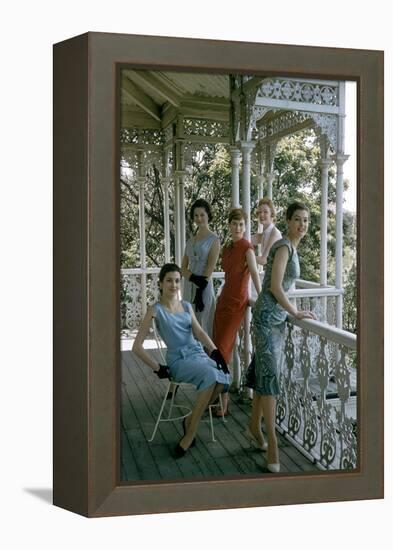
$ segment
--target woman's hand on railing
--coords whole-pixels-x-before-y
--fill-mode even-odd
[[[318,320],[315,314],[311,311],[305,310],[298,310],[296,314],[294,316],[297,320],[308,319]]]

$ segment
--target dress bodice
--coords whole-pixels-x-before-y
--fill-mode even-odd
[[[192,332],[192,327],[191,304],[182,300],[182,304],[184,311],[173,313],[166,308],[161,303],[157,302],[153,307],[155,315],[157,328],[160,335],[169,350],[177,349],[187,346],[197,344]]]
[[[222,267],[225,273],[225,283],[223,292],[227,293],[229,292],[238,296],[243,294],[248,296],[248,285],[250,277],[250,273],[248,268],[246,256],[248,250],[252,248],[251,242],[243,238],[233,243],[232,246],[225,247],[222,258]]]
[[[214,234],[209,234],[202,239],[197,239],[194,237],[190,238],[186,243],[185,252],[189,260],[189,264],[188,269],[193,273],[197,275],[203,275],[207,264],[209,252],[214,241],[218,239],[218,236]]]
[[[282,287],[285,293],[292,287],[295,281],[300,275],[300,267],[297,252],[290,241],[284,237],[274,243],[269,253],[267,261],[261,294],[260,294],[256,303],[254,314],[254,318],[259,318],[263,322],[267,323],[270,322],[274,324],[284,322],[287,316],[287,312],[278,302],[270,290],[272,277],[272,269],[275,256],[278,250],[283,246],[288,247],[289,255],[287,264],[282,281]]]

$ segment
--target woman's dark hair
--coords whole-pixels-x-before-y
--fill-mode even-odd
[[[179,273],[181,277],[181,270],[177,264],[172,263],[168,263],[163,265],[159,273],[159,281],[162,283],[167,273],[174,272],[179,272]]]
[[[228,218],[228,222],[229,224],[234,220],[239,221],[243,219],[246,224],[247,222],[247,215],[245,211],[241,208],[234,208],[230,210]]]
[[[190,218],[193,222],[194,214],[194,212],[196,208],[203,208],[206,212],[208,216],[208,219],[209,223],[213,219],[210,205],[206,200],[202,199],[197,199],[192,205],[190,211]]]
[[[291,220],[294,213],[298,210],[304,210],[310,213],[309,207],[308,207],[302,203],[298,202],[292,202],[288,207],[286,213],[286,220]]]

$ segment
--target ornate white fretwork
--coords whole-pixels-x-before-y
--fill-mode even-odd
[[[257,122],[264,117],[264,116],[267,112],[271,110],[269,107],[253,106],[251,110],[250,123],[250,127],[253,129],[257,130]]]
[[[320,128],[321,134],[326,135],[333,150],[337,152],[338,132],[338,125],[337,116],[328,114],[310,113],[310,117],[312,117],[318,127]]]
[[[273,137],[277,134],[284,132],[288,132],[293,128],[309,119],[311,114],[302,112],[294,111],[285,111],[280,115],[276,117],[267,123],[258,125],[258,130],[259,138],[262,139],[269,137]]]
[[[155,272],[148,272],[146,275],[146,296],[143,296],[142,275],[142,270],[122,270],[120,291],[121,297],[121,330],[126,331],[131,331],[139,328],[142,318],[142,305],[143,301],[148,307],[159,299],[158,273],[158,268]]]
[[[162,145],[164,141],[164,136],[162,131],[157,129],[143,129],[132,128],[128,129],[121,129],[120,134],[120,140],[121,144],[153,145]]]
[[[338,106],[338,86],[332,85],[325,85],[312,82],[281,78],[266,78],[259,87],[257,97],[307,103],[317,105]]]
[[[183,130],[185,136],[194,136],[222,138],[228,138],[229,134],[229,123],[221,121],[213,121],[204,119],[194,118],[184,118],[183,123]]]
[[[310,456],[323,468],[330,469],[340,468],[347,469],[356,467],[357,461],[356,420],[347,413],[347,407],[351,408],[350,401],[351,380],[350,373],[356,370],[351,366],[354,353],[353,340],[349,339],[350,348],[343,344],[336,344],[328,338],[290,323],[287,325],[284,355],[284,362],[280,379],[280,394],[277,401],[277,425]],[[334,328],[325,327],[323,331],[334,336]]]

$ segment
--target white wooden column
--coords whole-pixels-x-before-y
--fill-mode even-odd
[[[147,291],[146,268],[146,249],[145,226],[145,202],[144,193],[145,181],[143,161],[143,150],[137,150],[138,168],[138,176],[137,178],[139,190],[139,217],[140,239],[140,248],[141,278],[141,309],[142,317],[146,314],[147,308]]]
[[[250,141],[241,141],[240,143],[242,155],[242,207],[248,218],[245,236],[249,241],[251,237],[250,224],[250,212],[251,208],[250,201],[250,188],[251,166],[251,153],[255,146],[255,143]]]
[[[184,170],[178,172],[179,184],[179,215],[180,227],[179,225],[180,233],[179,245],[180,247],[180,261],[179,265],[184,254],[186,241],[186,232],[185,209],[184,187],[185,179],[185,174],[186,174]]]
[[[258,162],[259,167],[258,184],[258,201],[264,197],[265,168],[266,161],[265,157],[266,153],[265,154],[265,149],[259,142],[259,148],[258,155],[259,157]],[[263,225],[258,220],[257,224],[258,230],[257,228],[258,233],[262,233],[263,229]],[[258,244],[257,249],[257,254],[261,256],[261,244]],[[262,266],[258,263],[258,271],[261,272],[263,271]]]
[[[180,210],[180,199],[179,180],[179,176],[177,170],[174,173],[174,217],[175,245],[175,250],[174,254],[175,262],[178,266],[181,262],[181,233]]]
[[[185,169],[184,150],[184,141],[183,114],[179,113],[177,117],[175,143],[175,164],[176,168],[175,177],[175,217],[176,221],[175,256],[175,262],[180,265],[184,253],[185,245],[185,215],[184,192]]]
[[[266,146],[266,153],[265,172],[266,176],[265,177],[267,185],[267,189],[266,194],[269,199],[273,200],[273,187],[274,173],[273,169],[274,165],[274,158],[276,147],[276,143],[272,142]]]
[[[264,194],[264,166],[265,162],[264,153],[260,144],[259,143],[258,150],[258,197],[257,195],[258,201],[263,198]]]
[[[231,160],[231,174],[232,192],[231,205],[233,208],[240,206],[239,197],[239,183],[240,161],[240,150],[235,146],[230,146]]]
[[[247,215],[247,220],[245,238],[251,240],[250,199],[251,160],[251,153],[255,146],[255,142],[247,141],[241,141],[240,143],[242,155],[242,205],[243,209]],[[244,337],[243,364],[245,369],[249,365],[251,357],[251,338],[250,333],[251,311],[249,307],[247,307],[243,322],[244,330]],[[239,387],[241,378],[241,366],[240,362],[238,362],[234,364],[234,382],[238,388]],[[248,390],[244,388],[246,394],[249,394]],[[249,288],[251,285],[250,281]]]
[[[350,155],[338,154],[333,157],[337,167],[336,182],[336,238],[335,265],[336,269],[335,274],[335,286],[337,289],[342,290],[343,282],[342,272],[343,268],[343,182],[344,176],[343,165]],[[343,303],[342,295],[337,297],[336,310],[336,326],[342,329]]]
[[[321,159],[320,163],[321,173],[321,207],[320,230],[320,283],[323,287],[327,285],[327,254],[328,250],[327,245],[327,238],[328,202],[328,171],[333,162],[327,158],[327,153],[326,140],[323,140],[326,142],[321,144]]]
[[[169,165],[169,150],[165,148],[163,157],[164,175],[162,179],[163,192],[164,206],[164,229],[165,251],[165,263],[169,263],[171,258],[170,241],[170,227],[169,204],[169,186],[170,182]]]
[[[337,152],[333,159],[336,164],[336,248],[335,261],[336,265],[335,280],[335,285],[337,289],[342,290],[343,284],[343,279],[342,275],[343,267],[343,187],[344,173],[343,166],[349,156],[344,154],[345,148],[345,82],[339,82],[339,109],[337,135]],[[341,294],[337,299],[336,306],[336,326],[342,329],[343,307],[343,298]]]

